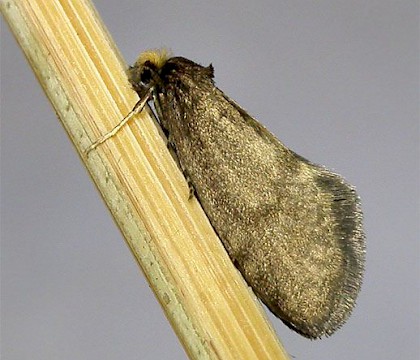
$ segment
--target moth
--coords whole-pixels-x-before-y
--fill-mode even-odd
[[[288,326],[305,337],[316,338],[333,334],[349,317],[361,286],[365,259],[365,243],[360,202],[355,190],[340,176],[299,156],[280,142],[276,137],[219,89],[215,86],[213,66],[204,67],[183,57],[170,57],[164,50],[143,52],[128,72],[129,80],[141,99],[117,127],[90,146],[89,151],[116,133],[133,113],[140,111],[149,100],[153,101],[159,122],[168,138],[168,144],[174,151],[185,176],[232,260],[254,292],[268,308]]]

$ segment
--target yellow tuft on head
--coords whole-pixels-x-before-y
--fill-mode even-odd
[[[136,64],[141,66],[142,65],[147,61],[156,66],[157,70],[158,69],[162,68],[168,59],[172,56],[171,52],[167,49],[163,48],[161,49],[148,50],[142,53],[141,53],[136,62]]]

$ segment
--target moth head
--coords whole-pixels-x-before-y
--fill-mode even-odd
[[[129,67],[128,72],[129,80],[132,85],[134,90],[139,93],[140,92],[154,83],[158,82],[159,78],[159,70],[164,66],[167,61],[171,56],[171,53],[166,49],[160,49],[156,50],[149,50],[141,53],[134,65]]]

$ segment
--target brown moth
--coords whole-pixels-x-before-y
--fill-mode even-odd
[[[165,51],[149,51],[142,54],[128,72],[130,83],[141,98],[132,111],[117,127],[90,146],[89,151],[116,133],[134,113],[140,111],[149,100],[153,100],[159,122],[168,138],[168,144],[175,152],[182,170],[232,260],[252,289],[267,307],[289,327],[308,338],[317,338],[334,333],[349,317],[361,286],[365,256],[365,245],[360,202],[354,188],[347,184],[342,177],[301,157],[286,147],[272,134],[225,94],[215,86],[213,66],[204,67],[182,57],[169,57]]]

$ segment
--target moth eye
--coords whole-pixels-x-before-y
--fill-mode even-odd
[[[152,73],[150,69],[146,68],[144,69],[143,69],[140,75],[140,81],[144,84],[146,85],[151,81],[152,77]]]

